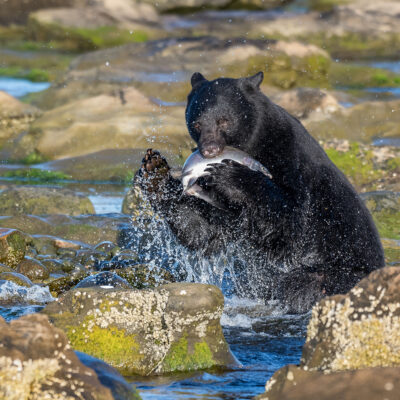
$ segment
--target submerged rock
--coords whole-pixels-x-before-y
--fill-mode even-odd
[[[345,295],[339,295],[326,298],[316,305],[312,311],[312,317],[308,327],[307,337],[300,365],[310,370],[335,371],[373,367],[400,366],[400,355],[398,351],[400,343],[400,269],[396,267],[387,267],[373,272],[361,281]]]
[[[71,215],[94,214],[95,210],[90,200],[86,197],[78,194],[68,189],[62,188],[19,186],[15,186],[6,189],[0,193],[0,215],[17,215],[23,213],[40,215],[45,214],[64,214]]]
[[[64,294],[59,301],[48,306],[43,310],[57,327],[63,329],[75,349],[99,358],[126,374],[150,375],[176,371],[188,371],[208,368],[216,366],[224,367],[236,363],[224,338],[219,321],[223,310],[223,296],[219,289],[210,285],[183,283],[178,284],[174,283],[151,290],[122,290],[93,288],[75,289]]]
[[[400,389],[400,383],[398,379],[400,372],[400,368],[373,368],[351,371],[336,372],[329,374],[325,374],[319,371],[307,371],[293,365],[289,365],[277,371],[268,382],[266,386],[266,393],[256,397],[254,400],[335,400],[353,400],[357,399],[370,400],[384,399],[389,400],[397,400]]]
[[[113,396],[112,391],[101,383],[95,371],[82,363],[71,348],[64,333],[50,324],[46,315],[32,314],[12,321],[8,324],[0,317],[0,341],[2,345],[0,349],[0,396],[12,400],[29,399],[43,399],[47,398],[69,400],[80,398],[90,398],[94,400],[103,400],[122,399]],[[132,390],[132,396],[126,399],[138,399]]]
[[[81,288],[100,287],[105,287],[109,289],[111,288],[122,289],[132,289],[133,287],[124,279],[120,277],[116,274],[108,271],[103,271],[105,272],[100,272],[93,275],[87,277],[78,283],[75,287],[75,289]]]
[[[8,229],[0,228],[0,263],[3,263],[10,267],[15,268],[24,257],[26,249],[25,237],[20,231],[13,229]]]

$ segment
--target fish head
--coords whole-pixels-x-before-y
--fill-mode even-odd
[[[214,158],[220,155],[226,146],[240,148],[250,139],[256,123],[256,111],[252,100],[253,92],[257,91],[262,80],[262,75],[258,74],[252,77],[239,79],[221,78],[209,81],[197,72],[192,77],[192,90],[189,95],[185,115],[189,133],[198,146],[201,155],[206,158]]]

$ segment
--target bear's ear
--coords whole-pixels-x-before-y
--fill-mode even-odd
[[[251,84],[254,88],[259,88],[263,80],[264,76],[263,72],[260,71],[254,75],[247,78],[245,78],[247,82]]]
[[[200,84],[205,81],[207,81],[205,77],[200,73],[199,72],[195,72],[192,76],[191,78],[191,82],[192,88],[194,88]]]

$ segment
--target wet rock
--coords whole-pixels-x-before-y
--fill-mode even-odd
[[[10,281],[14,283],[19,286],[27,287],[31,287],[33,284],[31,280],[26,276],[20,273],[16,272],[1,272],[0,275],[0,280],[5,281]]]
[[[25,239],[23,234],[19,231],[14,229],[10,229],[0,228],[0,262],[5,264],[10,267],[15,268],[24,257],[26,249]]]
[[[84,353],[79,352],[75,352],[81,362],[88,367],[94,370],[97,374],[98,378],[102,384],[110,389],[112,393],[115,400],[140,400],[140,397],[135,390],[132,384],[127,382],[115,369],[101,360],[90,356]]]
[[[32,106],[23,103],[3,91],[0,91],[0,147],[8,140],[17,137],[22,132],[27,130],[31,122],[40,114],[39,110]],[[0,5],[0,9],[7,8]],[[0,21],[1,19],[1,10],[0,12]]]
[[[76,398],[78,392],[82,398],[89,397],[100,400],[112,400],[113,397],[110,390],[101,384],[94,370],[83,365],[72,350],[64,333],[50,324],[46,315],[34,314],[14,320],[8,324],[1,318],[0,341],[3,345],[0,349],[0,367],[2,378],[0,382],[0,393],[6,394],[7,398],[13,399],[34,398],[61,398],[65,399]]]
[[[307,400],[311,399],[326,400],[353,400],[357,399],[370,400],[382,399],[393,400],[397,400],[400,387],[398,377],[400,372],[400,368],[373,368],[351,371],[346,371],[327,374],[317,371],[307,371],[294,365],[290,365],[279,369],[267,383],[266,388],[266,393],[256,397],[255,400]]]
[[[113,271],[119,276],[127,281],[131,285],[136,289],[151,288],[175,282],[174,277],[167,271],[161,268],[148,265],[144,264],[137,264],[122,269],[118,269]]]
[[[116,244],[110,241],[105,241],[98,243],[94,248],[94,250],[106,253],[108,253],[116,247]]]
[[[0,220],[0,227],[19,229],[26,233],[33,234],[50,235],[69,240],[82,242],[91,245],[95,245],[103,240],[107,240],[120,243],[120,231],[125,227],[130,227],[131,223],[128,216],[120,215],[105,216],[97,215],[84,215],[77,217],[73,217],[65,215],[52,215],[39,217],[30,215],[21,214],[16,216],[2,217]]]
[[[32,235],[32,244],[37,252],[42,255],[49,255],[53,256],[56,255],[56,249],[54,243],[54,237],[47,235]]]
[[[11,268],[3,264],[0,264],[0,273],[5,272],[13,272],[15,271]]]
[[[44,214],[65,214],[70,215],[93,214],[95,213],[93,205],[88,198],[78,194],[68,189],[62,188],[58,188],[27,186],[15,186],[7,189],[0,193],[0,215],[12,215],[24,213],[41,215]]]
[[[49,278],[49,272],[45,266],[39,261],[26,256],[18,265],[15,272],[22,274],[30,279],[35,282],[42,281]]]
[[[88,276],[88,272],[82,271],[81,273],[77,273],[72,275],[69,275],[56,279],[49,283],[49,288],[50,292],[54,297],[58,297],[62,294],[66,292],[76,285],[81,281]]]
[[[223,310],[223,296],[218,288],[208,285],[182,283],[165,285],[152,290],[121,290],[93,288],[77,289],[68,292],[59,298],[59,301],[48,306],[43,310],[50,318],[56,326],[64,330],[74,348],[100,358],[124,373],[145,375],[177,371],[185,371],[234,364],[235,361],[224,338],[219,321]]]
[[[53,171],[61,171],[73,179],[84,180],[98,180],[118,182],[128,182],[132,177],[131,171],[136,170],[140,164],[143,157],[143,149],[108,149],[80,156],[65,158],[48,162],[43,164],[43,168]]]
[[[400,356],[398,350],[400,343],[400,289],[400,269],[396,267],[385,267],[370,274],[345,295],[339,295],[326,298],[316,305],[312,311],[312,317],[308,327],[307,337],[300,365],[310,370],[320,370],[325,372],[374,367],[400,366]]]
[[[122,278],[116,274],[108,271],[103,271],[105,272],[100,272],[93,275],[87,277],[78,283],[75,287],[75,289],[82,288],[99,287],[103,287],[121,289],[132,289],[132,286],[128,282],[128,281]]]

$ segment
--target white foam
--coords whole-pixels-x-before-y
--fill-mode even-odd
[[[48,287],[43,287],[38,285],[34,285],[30,287],[26,287],[20,286],[10,281],[2,281],[0,284],[0,302],[4,304],[5,303],[14,303],[22,304],[20,303],[37,304],[41,304],[51,302],[55,300],[55,299],[51,294]]]

